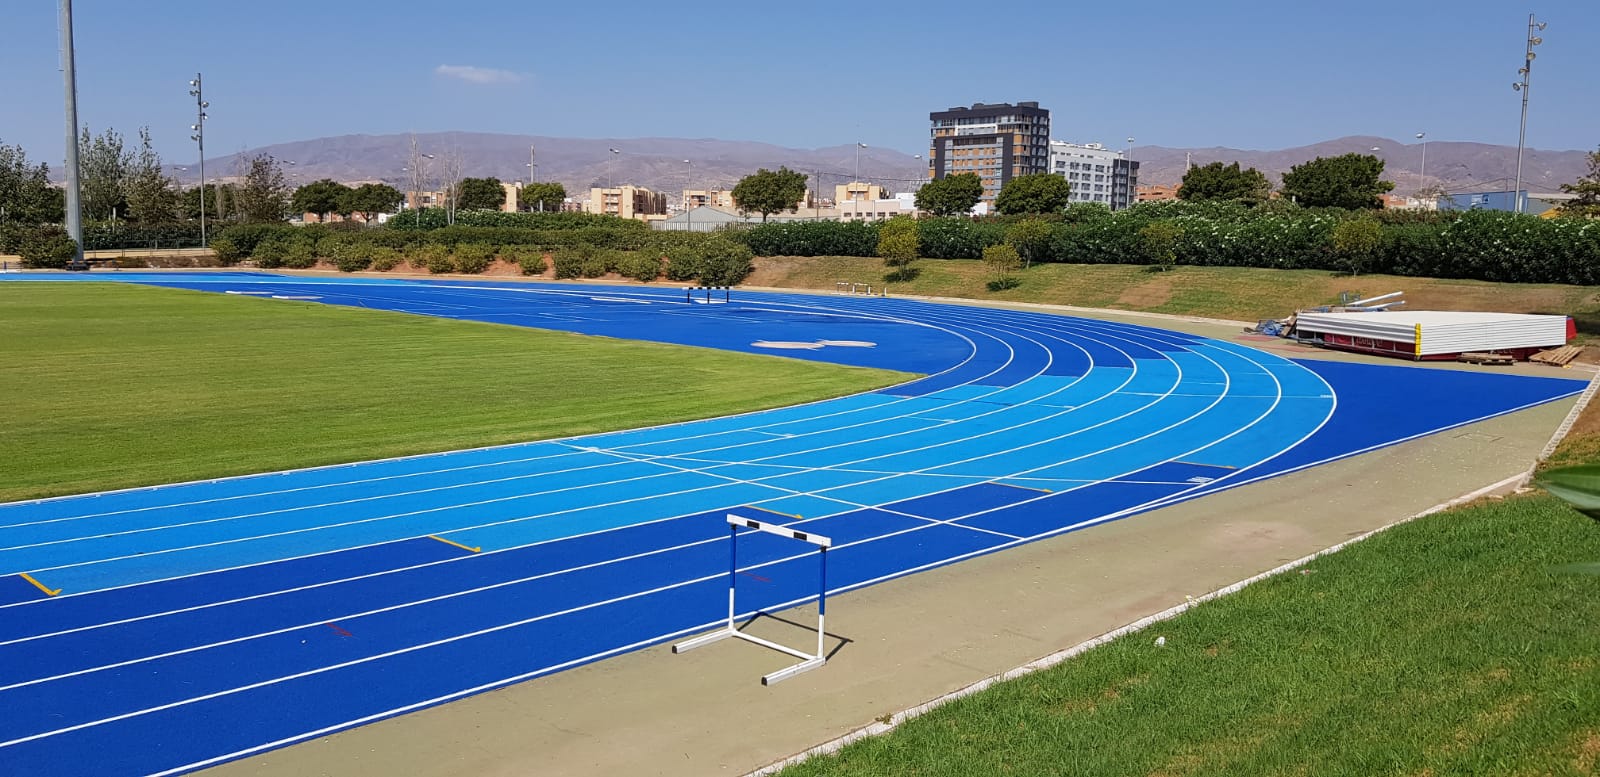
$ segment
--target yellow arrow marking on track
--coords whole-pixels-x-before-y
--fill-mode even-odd
[[[434,539],[440,542],[466,550],[473,553],[481,552],[481,547],[470,547],[460,543],[435,535],[428,535],[429,538]]]
[[[50,589],[27,573],[19,573],[22,578],[42,591],[48,596],[55,596],[61,593],[61,589]]]

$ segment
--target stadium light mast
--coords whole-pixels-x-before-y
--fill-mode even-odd
[[[75,62],[72,21],[71,0],[61,0],[59,8],[61,43],[62,68],[64,76],[64,106],[66,133],[65,162],[65,227],[75,246],[72,262],[74,267],[81,267],[83,262],[82,231],[80,195],[80,170],[76,99]]]
[[[207,245],[205,201],[206,193],[206,180],[204,168],[204,124],[207,117],[206,110],[210,104],[203,99],[202,75],[197,73],[195,78],[189,82],[190,89],[189,94],[196,98],[197,112],[197,122],[191,126],[192,134],[191,139],[197,141],[199,154],[199,191],[200,213],[200,244],[203,249]]]
[[[1529,84],[1532,62],[1536,57],[1533,47],[1542,44],[1542,38],[1535,33],[1546,29],[1546,23],[1537,21],[1535,14],[1529,13],[1528,32],[1524,66],[1517,71],[1521,76],[1520,82],[1513,82],[1513,89],[1521,92],[1521,118],[1516,166],[1516,177],[1513,191],[1514,203],[1514,212],[1521,214],[1524,210],[1524,198],[1521,192],[1526,123],[1529,98]]]

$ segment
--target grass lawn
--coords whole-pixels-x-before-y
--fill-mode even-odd
[[[107,283],[0,283],[0,395],[6,398],[0,428],[0,501],[379,458],[629,428],[783,406],[891,385],[910,378],[904,374],[759,356],[294,302]]]
[[[1271,580],[1045,670],[946,705],[893,731],[783,771],[783,777],[874,775],[1316,775],[1595,774],[1600,762],[1600,578],[1555,572],[1552,566],[1600,558],[1600,527],[1545,494],[1490,502],[1416,521]]]
[[[1019,272],[1020,286],[999,293],[985,288],[990,276],[980,261],[922,259],[914,265],[918,275],[911,281],[887,285],[891,293],[1056,304],[1255,321],[1262,318],[1280,318],[1300,308],[1337,302],[1341,290],[1368,296],[1404,290],[1410,310],[1479,310],[1573,315],[1582,333],[1600,336],[1600,293],[1595,288],[1549,284],[1502,284],[1474,281],[1373,275],[1351,276],[1323,271],[1181,266],[1167,273],[1153,273],[1140,266],[1044,264]],[[751,285],[832,290],[837,280],[883,285],[886,269],[879,259],[848,257],[774,257],[757,259],[757,271],[746,283]]]

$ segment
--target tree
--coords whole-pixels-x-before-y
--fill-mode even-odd
[[[783,211],[795,211],[804,200],[807,190],[807,176],[781,165],[778,171],[772,171],[762,168],[755,173],[741,179],[732,190],[732,196],[738,208],[744,212],[759,212],[764,223],[770,214]]]
[[[179,214],[179,195],[175,188],[175,182],[164,174],[162,161],[158,153],[154,151],[148,127],[142,127],[139,131],[140,147],[132,159],[125,186],[125,195],[129,218],[144,224],[162,224],[177,221]]]
[[[133,162],[132,154],[125,150],[122,136],[113,129],[108,129],[98,136],[92,135],[89,129],[84,127],[79,142],[80,205],[83,217],[89,220],[109,220],[119,213],[127,214],[126,185]]]
[[[1335,226],[1332,236],[1333,246],[1343,262],[1354,276],[1366,267],[1376,253],[1382,241],[1382,228],[1374,218],[1362,217],[1343,221]]]
[[[1025,219],[1012,225],[1007,229],[1004,239],[1005,244],[1010,245],[1024,262],[1026,267],[1031,267],[1032,261],[1041,261],[1047,253],[1054,230],[1049,223],[1036,219]]]
[[[394,213],[404,200],[404,195],[397,189],[386,184],[368,184],[359,186],[350,192],[348,203],[349,212],[361,213],[364,219],[370,222],[380,213]]]
[[[1381,180],[1385,162],[1375,156],[1355,153],[1351,153],[1326,159],[1321,157],[1291,168],[1283,177],[1282,194],[1304,207],[1335,207],[1349,209],[1377,209],[1383,207],[1379,195],[1394,189],[1393,182]]]
[[[64,193],[50,184],[48,167],[44,162],[32,167],[21,146],[11,146],[0,143],[0,224],[13,223],[32,225],[47,223],[58,223],[64,220]]]
[[[204,186],[205,210],[208,220],[219,222],[225,221],[233,209],[231,204],[237,201],[237,185],[230,183],[223,184],[211,183]],[[179,195],[181,213],[185,219],[198,219],[200,200],[202,192],[201,186],[186,188]]]
[[[275,222],[284,220],[288,211],[290,192],[281,168],[275,158],[269,154],[262,153],[246,161],[241,160],[244,169],[243,182],[237,189],[235,207],[241,219],[246,222]]]
[[[982,261],[994,276],[987,284],[990,291],[1001,291],[1019,285],[1018,279],[1011,274],[1021,267],[1021,260],[1016,249],[1011,245],[1003,243],[986,247],[983,251]]]
[[[563,184],[556,182],[541,182],[527,184],[519,191],[519,207],[528,211],[558,212],[567,195]]]
[[[1182,233],[1182,227],[1170,220],[1155,220],[1143,227],[1139,232],[1140,246],[1147,257],[1153,262],[1156,269],[1164,272],[1172,270],[1176,260],[1176,244]]]
[[[1256,204],[1267,199],[1271,188],[1265,175],[1253,167],[1241,170],[1239,162],[1224,165],[1221,161],[1192,168],[1184,174],[1178,193],[1179,199],[1192,200],[1242,200]]]
[[[914,276],[912,265],[918,257],[920,250],[920,240],[917,222],[909,216],[902,215],[891,218],[880,225],[877,249],[877,254],[884,259],[885,265],[891,268],[891,273],[887,276],[889,280],[908,280]]]
[[[1070,201],[1070,184],[1063,176],[1046,173],[1017,176],[1005,183],[996,198],[995,206],[1000,213],[1009,215],[1026,214],[1050,214],[1064,212]]]
[[[1589,173],[1573,184],[1561,184],[1561,190],[1565,193],[1576,195],[1574,199],[1562,204],[1559,210],[1562,215],[1575,216],[1600,217],[1600,150],[1588,154]]]
[[[927,182],[916,192],[915,201],[916,207],[937,216],[955,216],[968,214],[982,197],[983,189],[980,177],[974,173],[963,173],[946,176]]]
[[[330,179],[322,179],[295,189],[291,198],[291,207],[294,212],[302,214],[307,213],[318,214],[325,222],[331,213],[347,215],[354,210],[352,203],[353,190],[346,186]]]
[[[505,193],[499,178],[490,177],[488,178],[465,178],[460,181],[458,198],[460,210],[500,210],[505,200]]]
[[[445,198],[446,218],[447,224],[453,225],[456,213],[459,208],[459,202],[461,175],[463,163],[462,157],[458,151],[448,151],[439,156],[438,167],[441,187]]]

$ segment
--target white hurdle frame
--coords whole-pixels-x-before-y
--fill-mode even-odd
[[[825,615],[827,590],[826,555],[833,542],[830,538],[812,533],[794,530],[781,525],[747,518],[730,513],[725,516],[730,528],[730,554],[728,598],[728,617],[725,626],[707,634],[673,645],[672,652],[677,654],[729,638],[741,639],[802,659],[799,663],[762,676],[762,685],[771,685],[798,674],[822,666],[826,663],[825,646]],[[739,631],[736,623],[737,537],[740,528],[747,528],[816,545],[819,551],[819,574],[817,644],[815,655]]]

